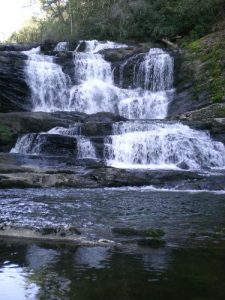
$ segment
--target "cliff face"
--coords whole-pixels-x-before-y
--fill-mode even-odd
[[[184,48],[178,52],[175,57],[176,62],[175,77],[175,85],[177,92],[174,100],[169,109],[169,115],[175,117],[188,112],[205,107],[212,104],[225,102],[225,30],[220,30],[193,42],[186,44]],[[225,117],[225,112],[221,116],[221,111],[218,116],[221,117]],[[199,119],[205,118],[205,115],[199,116]],[[211,105],[208,109],[211,110]],[[215,118],[217,115],[213,114]]]
[[[0,51],[0,111],[3,112],[21,111],[25,111],[30,109],[30,105],[28,101],[29,88],[26,83],[24,76],[24,72],[25,64],[27,57],[20,52],[14,51]]]

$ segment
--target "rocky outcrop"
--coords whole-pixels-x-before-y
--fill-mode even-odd
[[[132,46],[134,47],[125,48],[113,49],[109,49],[101,51],[101,52],[104,56],[105,60],[108,61],[112,63],[112,67],[114,70],[114,78],[115,84],[123,88],[126,88],[133,87],[134,67],[135,65],[140,63],[143,59],[144,55],[148,50],[147,48],[139,46]],[[121,82],[121,75],[123,76],[123,80]]]
[[[175,84],[176,92],[174,101],[170,103],[168,114],[173,117],[198,109],[205,107],[214,103],[220,103],[225,101],[225,59],[224,61],[225,53],[225,43],[224,45],[225,37],[225,30],[223,29],[210,34],[185,46],[182,50],[174,52],[175,62]]]
[[[179,119],[186,122],[188,121],[188,124],[192,125],[197,123],[198,121],[198,124],[204,124],[203,128],[209,130],[213,138],[222,142],[225,144],[225,103],[216,103],[201,109],[193,111],[187,112],[178,117],[180,118]]]
[[[215,190],[221,190],[225,189],[224,174],[221,172],[207,176],[203,173],[192,172],[188,171],[171,171],[134,170],[124,170],[107,167],[104,167],[100,165],[93,167],[89,166],[63,165],[64,159],[61,157],[61,166],[57,165],[57,167],[52,164],[50,159],[48,160],[48,164],[41,166],[32,165],[30,161],[26,163],[21,157],[14,154],[0,154],[0,188],[21,188],[32,187],[36,188],[51,187],[61,187],[86,188],[109,187],[136,186],[150,185],[159,188],[193,189],[200,190],[208,189]]]
[[[168,117],[175,117],[184,113],[187,112],[204,107],[213,103],[209,92],[205,89],[206,90],[197,91],[196,86],[196,74],[201,66],[201,61],[197,60],[193,62],[196,58],[194,58],[192,54],[186,50],[180,50],[178,51],[174,51],[173,54],[175,61],[174,83],[175,89],[174,99],[170,104],[168,110]]]
[[[75,123],[80,123],[80,134],[90,137],[95,137],[94,142],[98,144],[101,139],[97,139],[98,136],[103,137],[112,134],[112,126],[113,122],[121,121],[125,121],[125,118],[108,113],[99,113],[92,115],[88,115],[84,113],[74,112],[56,112],[52,113],[38,112],[15,112],[13,113],[0,113],[0,151],[8,151],[15,145],[16,141],[20,136],[25,134],[32,133],[46,132],[55,127],[62,127],[67,128]]]

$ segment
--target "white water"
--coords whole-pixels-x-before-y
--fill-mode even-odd
[[[72,126],[68,128],[60,127],[56,127],[52,129],[45,133],[35,134],[32,133],[24,135],[18,139],[16,144],[14,148],[12,148],[10,152],[13,153],[29,154],[36,155],[43,153],[43,148],[45,147],[46,139],[47,135],[49,134],[67,136],[71,136],[76,138],[77,144],[77,152],[78,150],[77,159],[84,159],[88,158],[93,159],[97,159],[96,151],[90,140],[90,139],[80,135],[80,125],[81,124],[77,123]],[[75,148],[75,142],[74,145]]]
[[[54,51],[68,51],[69,50],[69,46],[68,42],[59,42],[54,49]]]
[[[77,139],[78,145],[78,158],[82,159],[89,158],[93,159],[97,159],[96,153],[95,149],[93,145],[89,139],[85,137],[80,137]]]
[[[68,75],[64,74],[60,65],[54,63],[54,58],[50,56],[40,54],[40,47],[24,52],[28,57],[28,59],[25,71],[28,84],[31,90],[31,100],[33,107],[33,111],[43,111],[48,112],[60,110],[65,110],[66,106],[68,109],[69,88],[71,84],[71,81]]]
[[[145,56],[143,62],[141,62],[140,66],[137,66],[135,70],[136,74],[134,79],[136,87],[144,86],[144,90],[150,90],[154,92],[161,91],[170,90],[173,86],[173,78],[174,60],[165,52],[161,49],[156,48],[152,48]]]
[[[178,123],[170,124],[160,122],[146,123],[137,121],[135,122],[122,122],[114,125],[114,135],[107,139],[105,149],[109,165],[122,168],[146,168],[173,169],[179,167],[181,163],[185,168],[195,169],[208,168],[218,168],[225,165],[225,148],[222,143],[213,141],[207,132],[194,130],[185,125]]]
[[[165,117],[167,112],[167,107],[169,102],[168,91],[171,87],[172,76],[173,60],[168,54],[159,49],[152,49],[145,55],[144,60],[138,67],[136,65],[134,71],[135,89],[124,89],[114,84],[114,75],[111,64],[105,60],[103,56],[99,51],[107,49],[126,48],[126,45],[107,41],[105,42],[94,41],[86,41],[86,48],[85,53],[74,51],[74,69],[76,85],[71,86],[71,79],[62,71],[62,67],[54,62],[53,57],[40,54],[40,48],[25,52],[28,56],[28,60],[25,72],[31,91],[31,99],[34,111],[79,111],[91,114],[103,111],[118,113],[126,118],[135,119],[142,119],[149,118],[160,119]],[[68,48],[68,43],[62,42],[56,46],[54,50],[63,51]],[[159,78],[151,89],[151,76]],[[142,82],[142,78],[145,82],[144,87]],[[159,81],[164,83],[159,85]],[[168,79],[169,75],[170,81]]]
[[[41,135],[39,135],[31,133],[32,134],[27,134],[20,137],[17,141],[15,147],[11,149],[10,153],[31,154],[34,155],[40,154],[41,152],[41,147],[43,143],[43,139],[42,139]]]

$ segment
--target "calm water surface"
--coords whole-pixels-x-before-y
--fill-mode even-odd
[[[73,244],[50,243],[19,239],[5,238],[0,238],[0,300],[51,299],[73,299],[84,300],[103,299],[116,300],[151,299],[160,300],[165,299],[210,300],[225,299],[225,195],[212,193],[169,192],[155,191],[144,189],[126,189],[122,190],[104,189],[91,190],[55,189],[29,190],[2,190],[0,196],[1,222],[21,226],[28,225],[32,227],[71,225],[79,228],[85,238],[92,241],[105,238],[115,241],[115,246],[95,247],[77,246]],[[139,229],[156,227],[164,230],[165,247],[154,249],[137,245],[137,237],[129,237],[121,236],[112,233],[112,227],[130,227]]]

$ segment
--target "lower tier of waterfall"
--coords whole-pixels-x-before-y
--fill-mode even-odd
[[[138,121],[134,122],[125,122],[114,124],[113,135],[106,139],[105,147],[105,151],[108,163],[111,166],[121,168],[136,168],[169,169],[173,168],[192,169],[198,169],[217,168],[225,166],[225,148],[223,144],[212,140],[207,132],[194,130],[187,126],[180,123],[156,122],[143,122]]]
[[[128,121],[113,123],[112,135],[108,136],[100,137],[101,148],[104,149],[102,156],[96,154],[95,144],[91,141],[94,137],[88,137],[81,135],[82,124],[78,123],[68,128],[58,127],[53,129],[46,133],[34,134],[28,134],[19,138],[16,145],[10,152],[15,153],[42,155],[72,155],[79,159],[103,159],[107,165],[114,167],[127,169],[132,168],[167,169],[202,169],[221,168],[225,167],[225,147],[221,142],[213,141],[207,131],[199,131],[177,122],[159,121]]]

